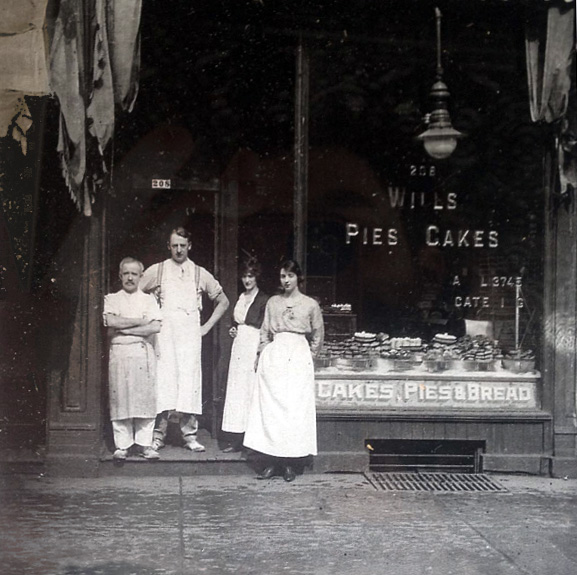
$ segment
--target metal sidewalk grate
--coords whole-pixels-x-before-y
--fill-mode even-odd
[[[450,493],[461,492],[506,492],[507,490],[489,477],[483,474],[441,473],[389,473],[378,473],[366,474],[367,478],[375,488],[385,491],[398,491]]]

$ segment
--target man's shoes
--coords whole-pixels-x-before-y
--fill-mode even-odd
[[[295,480],[296,476],[294,469],[290,466],[286,466],[284,472],[283,477],[286,482],[291,482]]]
[[[139,454],[142,457],[149,460],[157,460],[161,457],[160,456],[156,450],[149,446],[145,447],[141,447]]]
[[[222,449],[223,454],[224,453],[236,453],[241,451],[241,447],[233,444],[231,444]]]
[[[274,466],[267,466],[258,476],[257,474],[257,479],[262,480],[266,480],[270,479],[275,476],[276,472],[276,470]]]
[[[192,439],[185,439],[185,448],[190,450],[193,452],[203,452],[205,451],[205,447],[201,444],[194,438],[190,438]]]
[[[128,450],[124,449],[116,449],[113,454],[113,459],[116,460],[127,460]]]
[[[165,444],[164,443],[160,438],[154,438],[152,443],[151,448],[156,451],[157,451],[164,447]]]

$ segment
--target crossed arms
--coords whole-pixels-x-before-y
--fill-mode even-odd
[[[108,313],[105,316],[105,321],[108,328],[109,335],[119,334],[146,337],[160,332],[161,326],[161,320],[153,320],[146,318],[128,318]]]

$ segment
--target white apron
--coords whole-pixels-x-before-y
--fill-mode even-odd
[[[254,327],[243,324],[239,324],[237,328],[237,335],[233,342],[227,382],[226,397],[223,415],[222,429],[226,432],[241,433],[245,432],[248,413],[256,378],[254,367],[259,340],[260,330]]]
[[[316,415],[313,360],[309,345],[304,335],[292,333],[283,332],[275,334],[274,341],[266,346],[262,351],[257,372],[257,380],[251,404],[244,441],[245,447],[270,455],[280,457],[301,457],[317,454]]]
[[[144,341],[127,344],[114,344],[110,346],[109,369],[109,393],[110,417],[112,421],[134,418],[154,418],[156,414],[156,360],[154,348],[149,342]]]
[[[198,305],[196,286],[193,280],[182,281],[166,266],[162,282],[163,316],[162,328],[157,338],[159,356],[157,370],[158,374],[157,399],[157,413],[168,410],[174,410],[184,413],[202,414],[202,384],[200,316]]]

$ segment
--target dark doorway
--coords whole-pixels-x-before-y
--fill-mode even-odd
[[[215,247],[217,242],[218,202],[218,184],[214,182],[202,184],[179,183],[179,188],[154,188],[150,187],[133,189],[130,194],[136,201],[127,202],[125,197],[112,201],[109,207],[109,233],[110,292],[117,291],[120,287],[118,276],[118,266],[123,257],[130,256],[141,260],[146,268],[169,257],[168,242],[171,231],[181,225],[192,234],[192,247],[188,257],[215,275]],[[200,421],[201,426],[213,433],[216,410],[214,406],[215,357],[213,333],[203,339],[202,354],[203,386],[203,416]],[[203,324],[213,311],[212,303],[205,297],[201,319]]]

